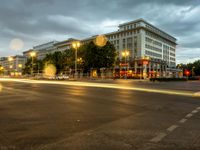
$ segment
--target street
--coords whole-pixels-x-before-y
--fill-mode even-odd
[[[47,81],[15,79],[17,80],[2,79],[0,82],[0,150],[200,150],[200,81],[190,82],[145,82],[124,80],[108,81],[92,81],[88,82],[72,81]]]

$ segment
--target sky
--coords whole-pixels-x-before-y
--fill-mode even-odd
[[[115,31],[117,30],[119,24],[137,19],[142,18],[171,35],[177,38],[177,63],[188,63],[200,59],[200,0],[11,0],[1,0],[0,9],[0,57],[19,54],[37,45],[54,40],[59,41],[65,40],[69,38],[76,38],[80,39],[99,34]]]

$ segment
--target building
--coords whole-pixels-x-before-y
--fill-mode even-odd
[[[22,75],[23,69],[25,65],[26,61],[26,57],[25,56],[17,55],[16,56],[4,57],[0,58],[0,65],[2,68],[4,76],[5,75],[14,75],[12,76],[17,75],[15,76],[19,75]]]
[[[118,31],[113,32],[105,34],[107,38],[115,47],[118,52],[118,56],[121,61],[120,65],[115,67],[120,68],[121,74],[125,74],[127,76],[129,73],[132,76],[143,78],[156,77],[161,77],[161,76],[165,77],[172,73],[167,72],[167,70],[174,71],[176,72],[176,38],[161,30],[146,21],[142,19],[137,20],[125,23],[119,25]],[[93,36],[82,40],[82,43],[87,43],[95,39],[97,36]],[[126,57],[122,55],[124,51],[128,52]],[[126,59],[126,63],[122,60]]]
[[[46,43],[36,46],[32,47],[34,48],[23,52],[23,54],[26,58],[30,58],[31,56],[30,57],[31,52],[35,52],[36,54],[36,58],[40,60],[44,59],[47,54],[53,53],[57,51],[61,51],[62,52],[71,48],[73,42],[77,41],[77,39],[69,38],[68,40],[60,41],[62,42],[54,41]]]
[[[77,40],[79,39],[68,38],[70,39],[59,42],[53,45],[55,46],[54,53],[55,51],[59,51],[63,52],[63,51],[71,49],[72,47],[73,42],[79,41]]]
[[[115,70],[121,76],[129,76],[139,78],[164,77],[177,76],[176,63],[176,38],[163,31],[159,29],[153,25],[142,19],[139,19],[134,21],[123,23],[118,26],[118,30],[110,33],[104,34],[108,41],[114,45],[118,53],[118,60],[120,60],[120,64],[116,64]],[[58,51],[62,52],[72,47],[72,43],[76,41],[80,41],[82,45],[87,43],[96,39],[97,35],[80,40],[71,38],[67,40],[59,42],[55,41],[50,42],[32,47],[34,48],[23,53],[25,57],[30,57],[30,52],[34,51],[38,54],[35,56],[39,59],[43,59],[48,53],[52,53]]]

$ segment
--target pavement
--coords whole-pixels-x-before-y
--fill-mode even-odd
[[[101,82],[92,81],[88,82],[72,81],[42,81],[23,79],[0,79],[0,150],[94,150],[200,150],[200,85],[200,81],[188,82],[145,82],[126,80],[105,81]]]

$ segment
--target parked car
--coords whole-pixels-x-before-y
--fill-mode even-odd
[[[69,76],[65,75],[59,75],[55,76],[55,79],[58,80],[65,80],[69,79]]]

